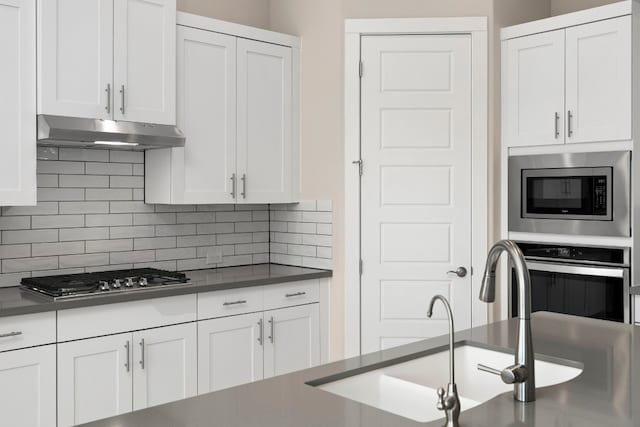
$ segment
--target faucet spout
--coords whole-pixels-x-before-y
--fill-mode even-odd
[[[510,383],[514,383],[514,396],[516,400],[523,402],[535,401],[535,381],[534,358],[530,318],[531,314],[531,288],[530,275],[522,252],[515,242],[508,240],[501,240],[494,244],[490,250],[487,259],[479,299],[490,304],[495,301],[496,272],[497,264],[502,253],[506,252],[516,275],[516,279],[518,286],[518,339],[514,365],[502,371],[503,379],[510,378]]]
[[[458,427],[458,421],[461,409],[457,388],[455,381],[455,368],[454,345],[454,327],[452,310],[447,299],[441,295],[437,295],[432,298],[427,313],[427,317],[432,318],[434,305],[436,301],[441,301],[445,308],[447,313],[449,324],[449,371],[450,377],[448,386],[445,395],[445,388],[438,388],[438,401],[437,408],[445,412],[447,421],[445,427]]]

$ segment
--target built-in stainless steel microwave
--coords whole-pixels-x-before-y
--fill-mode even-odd
[[[630,237],[630,202],[631,156],[629,151],[617,151],[615,152],[571,153],[544,155],[513,156],[509,158],[508,204],[509,208],[509,231]]]

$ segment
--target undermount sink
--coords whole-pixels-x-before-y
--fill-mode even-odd
[[[445,387],[448,382],[448,348],[437,353],[330,382],[318,385],[319,389],[420,422],[426,422],[444,418],[444,413],[436,409],[437,387]],[[463,414],[467,410],[487,401],[500,394],[513,391],[513,385],[504,384],[500,378],[477,369],[478,363],[501,369],[514,363],[514,358],[512,354],[482,348],[467,344],[455,348],[456,381]],[[537,388],[559,384],[575,378],[581,373],[582,369],[566,365],[536,359],[535,367]]]

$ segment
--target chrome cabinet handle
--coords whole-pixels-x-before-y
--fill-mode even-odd
[[[145,341],[143,338],[140,343],[141,349],[141,359],[139,363],[142,369],[144,370],[145,368]]]
[[[122,85],[120,90],[121,98],[121,105],[120,110],[123,115],[125,114],[125,85]]]
[[[230,178],[232,186],[231,193],[230,193],[232,198],[235,199],[236,197],[236,175],[234,172]]]
[[[225,302],[224,301],[223,306],[230,306],[235,305],[246,304],[247,302],[247,300],[237,300],[239,301]]]
[[[109,83],[106,88],[105,91],[107,95],[107,103],[105,108],[107,113],[111,114],[111,84]]]
[[[241,179],[243,186],[242,192],[240,193],[243,199],[246,199],[246,187],[247,181],[246,174],[243,174],[241,178]]]
[[[269,321],[270,327],[270,333],[269,337],[268,337],[271,343],[274,343],[275,338],[274,333],[274,319],[272,316]]]
[[[459,267],[455,270],[452,270],[447,272],[447,274],[454,274],[461,278],[462,278],[466,276],[468,272],[466,268],[464,267]]]
[[[299,292],[288,294],[286,294],[285,297],[288,298],[300,296],[302,296],[306,295],[306,292],[302,291],[303,292]]]
[[[127,341],[124,347],[125,347],[126,351],[126,359],[125,366],[127,370],[127,372],[130,372],[130,342],[128,339]]]
[[[261,346],[263,345],[264,331],[263,323],[263,319],[259,319],[259,320],[257,323],[257,324],[259,328],[259,334],[258,341]]]
[[[24,333],[21,331],[15,331],[13,332],[6,333],[4,334],[0,334],[0,338],[8,338],[22,335]]]
[[[568,124],[567,122],[568,136],[571,137],[572,137],[573,133],[572,125],[573,115],[573,114],[569,109],[568,114]]]
[[[558,112],[556,112],[554,113],[555,121],[555,139],[558,139],[560,135],[559,128],[559,122],[560,116]]]

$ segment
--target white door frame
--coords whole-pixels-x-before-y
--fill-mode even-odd
[[[361,95],[360,82],[361,37],[367,35],[414,34],[470,34],[472,42],[472,194],[472,215],[473,221],[471,241],[472,251],[472,295],[478,295],[481,284],[481,278],[488,247],[488,56],[487,17],[455,17],[451,18],[356,19],[345,20],[345,179],[345,357],[358,356],[361,352],[360,234],[360,179],[358,165],[352,162],[360,160],[361,111],[360,106]],[[472,327],[487,324],[487,304],[474,297],[472,303]],[[425,312],[429,302],[425,300]]]

